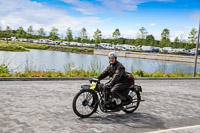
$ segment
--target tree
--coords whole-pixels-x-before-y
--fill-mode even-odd
[[[27,39],[31,38],[33,33],[33,27],[31,26],[29,26],[27,30],[27,34],[26,35]]]
[[[146,38],[146,45],[149,46],[155,46],[155,39],[153,35],[147,35]]]
[[[117,39],[117,43],[120,44],[124,44],[125,43],[125,39],[122,37],[121,37]]]
[[[140,33],[139,35],[141,39],[145,39],[147,34],[148,34],[148,33],[144,27],[142,27],[139,29]]]
[[[113,39],[113,43],[116,44],[118,43],[118,39],[120,36],[121,35],[119,29],[116,29],[112,34]]]
[[[178,37],[176,37],[173,43],[173,48],[179,48],[180,41]]]
[[[188,37],[188,42],[191,43],[192,46],[190,47],[195,47],[195,43],[197,42],[197,30],[194,28],[193,27]]]
[[[50,34],[49,39],[54,41],[54,40],[58,39],[58,29],[54,27],[52,27]]]
[[[134,43],[135,46],[139,46],[140,45],[141,46],[142,39],[141,38],[137,38]]]
[[[96,44],[101,43],[102,39],[102,35],[100,30],[98,28],[94,33],[93,37]]]
[[[45,29],[41,27],[38,31],[38,33],[39,35],[44,37],[46,35],[44,30]]]
[[[80,34],[81,41],[82,43],[86,43],[88,40],[88,38],[86,28],[82,28]]]
[[[178,49],[179,48],[186,48],[187,42],[184,38],[184,34],[180,34],[179,43]]]
[[[75,41],[81,43],[81,37],[79,36],[75,36]]]
[[[160,47],[163,47],[170,46],[171,43],[169,37],[170,31],[166,28],[162,31],[161,36],[162,37],[160,43]]]
[[[166,27],[161,34],[161,37],[165,39],[169,38],[170,31],[169,31]]]
[[[31,26],[29,26],[27,30],[28,33],[33,34],[33,27]]]
[[[7,42],[8,44],[8,38],[11,37],[12,33],[12,29],[8,26],[6,28],[6,36],[7,40],[6,38]]]
[[[70,42],[73,41],[72,29],[71,31],[70,27],[67,29],[65,41],[66,40]]]
[[[16,35],[17,38],[25,38],[26,34],[26,33],[23,28],[23,27],[20,26],[16,31],[17,32]]]
[[[135,39],[125,39],[124,42],[124,44],[128,44],[133,45],[135,43]]]
[[[144,27],[142,27],[139,29],[139,33],[137,33],[137,38],[135,42],[135,45],[141,45],[139,46],[146,45],[151,45],[148,43],[151,43],[146,41],[148,40],[145,39],[147,35],[147,33],[148,33]]]

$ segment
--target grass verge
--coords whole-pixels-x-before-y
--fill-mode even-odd
[[[8,51],[19,52],[30,51],[27,49],[31,49],[48,50],[58,51],[67,52],[80,53],[89,54],[93,54],[93,52],[94,50],[90,48],[76,48],[72,47],[58,46],[42,44],[37,44],[26,42],[18,42],[10,41],[7,43],[6,41],[0,40],[0,50],[4,51]]]

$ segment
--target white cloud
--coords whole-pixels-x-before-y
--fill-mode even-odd
[[[193,20],[198,21],[200,21],[200,11],[195,11],[194,13],[190,14],[190,16]]]
[[[73,6],[73,9],[82,13],[85,15],[93,15],[97,13],[101,13],[99,12],[103,11],[103,8],[99,6],[93,4],[89,2],[85,2],[78,0],[61,0],[59,1],[63,1],[63,2],[71,4],[75,6],[74,8]]]
[[[82,13],[86,15],[93,15],[97,13],[106,13],[112,11],[116,13],[121,14],[122,11],[132,11],[136,10],[138,5],[142,3],[154,1],[161,2],[171,2],[175,0],[95,0],[100,3],[98,5],[94,4],[91,2],[82,1],[78,0],[59,0],[70,4],[71,4],[75,6],[73,9]]]
[[[154,26],[157,25],[153,23],[151,24],[150,25],[150,26]]]
[[[41,27],[45,28],[46,31],[50,31],[52,27],[55,27],[59,29],[59,32],[65,32],[68,27],[70,27],[74,30],[79,30],[83,27],[85,23],[101,23],[102,21],[97,17],[74,17],[67,15],[66,11],[55,8],[49,7],[40,3],[36,2],[32,2],[28,0],[0,0],[0,25],[4,28],[8,25],[12,27],[10,28],[16,29],[20,26],[23,26],[25,30],[26,30],[28,26],[32,25],[34,29],[34,30],[38,30]]]
[[[170,37],[171,41],[175,41],[173,40],[177,37],[182,40],[186,40],[187,41],[188,40],[188,36],[191,30],[190,28],[184,25],[179,25],[181,24],[177,25],[176,24],[175,28],[171,33],[171,39]]]
[[[182,31],[174,31],[170,33],[170,39],[172,43],[175,39],[177,37],[180,39],[178,40],[183,40],[181,41],[186,40],[187,42],[187,37],[188,37],[186,32]]]
[[[139,4],[153,1],[161,2],[165,1],[168,2],[175,1],[173,0],[97,0],[100,1],[103,3],[104,7],[105,6],[112,9],[113,10],[118,12],[125,11],[133,11],[137,9],[137,7]]]
[[[137,31],[133,30],[124,29],[120,31],[122,36],[122,37],[127,38],[136,39],[137,33]]]

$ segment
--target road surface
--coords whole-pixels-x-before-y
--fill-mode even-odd
[[[125,114],[124,112],[110,113],[101,113],[92,115],[92,117],[84,119],[79,118],[73,113],[72,106],[72,100],[74,96],[79,90],[81,85],[90,83],[86,80],[73,80],[68,81],[0,81],[0,133],[119,133],[143,133],[147,132],[154,133],[196,133],[200,132],[200,80],[138,80],[135,82],[143,88],[142,98],[146,102],[141,102],[139,108],[133,114]]]

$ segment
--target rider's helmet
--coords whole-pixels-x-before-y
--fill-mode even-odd
[[[117,59],[117,54],[114,52],[110,52],[108,55],[109,58],[113,58]]]

